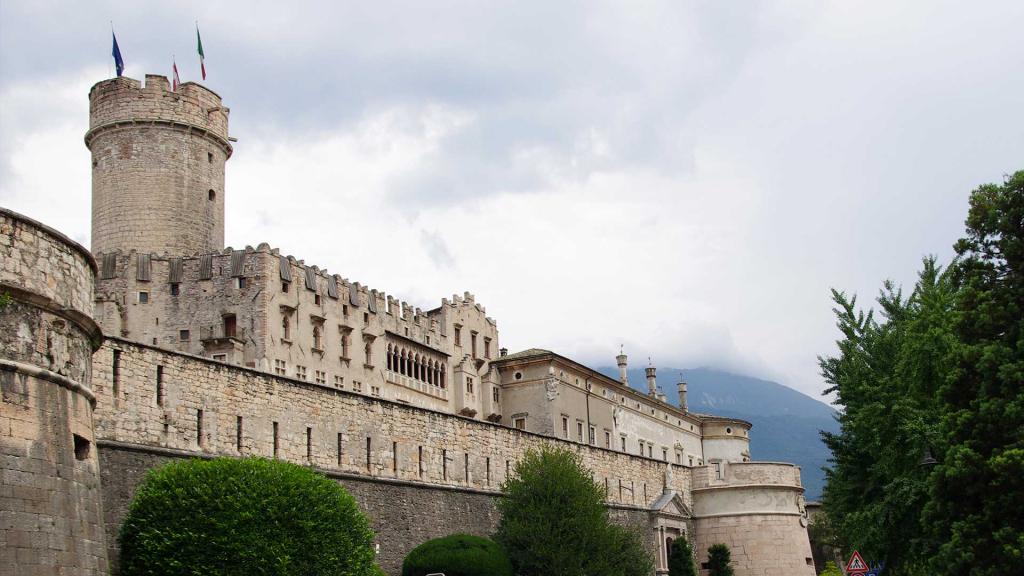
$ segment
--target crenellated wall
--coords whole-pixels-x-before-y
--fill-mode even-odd
[[[102,575],[107,573],[106,543],[103,530],[99,464],[97,459],[92,418],[94,398],[90,390],[92,353],[103,337],[90,316],[95,265],[87,251],[61,234],[24,216],[0,208],[0,573],[22,576],[60,574]]]
[[[548,443],[561,444],[578,451],[597,480],[609,487],[609,505],[644,513],[664,493],[667,467],[670,487],[689,503],[690,474],[687,468],[608,450],[584,446],[450,414],[422,409],[334,388],[112,338],[94,355],[94,390],[98,400],[96,430],[104,451],[104,473],[119,477],[122,471],[112,467],[129,452],[176,458],[191,454],[236,456],[253,455],[279,458],[311,466],[348,482],[373,481],[389,494],[384,500],[403,497],[394,491],[396,486],[420,488],[425,502],[444,491],[496,497],[506,474],[526,450]],[[403,517],[358,498],[384,532],[412,530],[411,524],[431,524],[431,535],[444,535],[461,528],[445,519],[451,511]],[[114,486],[106,495],[108,532],[116,533],[132,489]],[[404,555],[423,540],[388,538],[384,568],[395,571]],[[477,528],[494,525],[490,506],[474,509],[474,497],[452,497],[459,514],[483,514]]]

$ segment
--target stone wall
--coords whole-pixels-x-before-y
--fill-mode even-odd
[[[222,249],[224,242],[224,167],[232,151],[227,132],[228,111],[215,93],[197,84],[185,83],[176,92],[171,91],[166,77],[147,75],[145,86],[130,78],[116,78],[97,83],[90,91],[90,129],[84,139],[92,154],[92,251],[97,254],[136,249],[145,253],[188,255]]]
[[[604,449],[584,446],[449,414],[412,407],[327,386],[274,375],[111,338],[94,356],[94,390],[98,399],[96,428],[104,444],[124,450],[165,450],[183,454],[275,457],[314,467],[353,486],[375,525],[398,536],[382,544],[385,566],[393,566],[428,533],[432,537],[463,526],[486,533],[495,521],[492,504],[481,506],[482,499],[497,496],[501,481],[525,451],[546,444],[561,444],[579,452],[597,481],[609,486],[610,505],[625,509],[645,510],[664,492],[667,467],[673,467],[669,487],[689,499],[690,474],[687,468]],[[108,533],[116,534],[130,490],[116,484],[105,487],[111,505],[107,518]],[[105,464],[104,474],[132,479],[132,474]]]
[[[59,233],[18,214],[0,209],[0,418],[0,575],[106,574],[107,567],[98,466],[92,426],[93,397],[89,389],[93,345],[99,345],[100,331],[88,316],[95,266],[88,252]]]

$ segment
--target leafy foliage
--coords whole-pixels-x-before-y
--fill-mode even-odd
[[[734,571],[730,565],[731,559],[731,553],[729,547],[724,544],[715,544],[708,548],[709,555],[708,564],[709,576],[734,576]]]
[[[672,546],[668,558],[668,570],[669,576],[697,576],[697,572],[695,567],[692,547],[686,538],[678,538],[672,542]]]
[[[826,561],[824,568],[822,572],[820,572],[818,576],[843,576],[843,575],[839,567],[832,561]]]
[[[648,574],[652,571],[651,560],[637,532],[610,524],[605,504],[605,489],[593,480],[576,453],[560,448],[545,447],[526,452],[502,487],[505,497],[498,502],[501,519],[495,539],[507,552],[518,576],[538,576],[556,574],[563,576],[628,576]]]
[[[984,185],[972,194],[966,237],[957,243],[958,259],[945,271],[928,257],[909,298],[887,281],[877,300],[880,314],[858,310],[855,299],[833,290],[838,326],[843,336],[837,356],[819,359],[822,373],[843,409],[839,434],[822,433],[832,455],[823,502],[839,545],[860,550],[869,562],[886,561],[888,574],[956,573],[985,576],[1012,573],[1022,560],[1024,541],[1020,511],[1024,505],[1024,273],[1024,172],[1018,172],[1002,186]],[[939,464],[926,466],[931,455]]]
[[[137,490],[120,533],[121,571],[124,576],[201,574],[220,575],[322,575],[369,576],[375,573],[372,534],[354,499],[338,484],[306,468],[272,459],[214,459],[175,462],[149,472]]]
[[[490,539],[463,534],[455,534],[425,542],[411,551],[404,561],[401,576],[425,576],[432,573],[443,573],[447,576],[513,576],[511,563],[502,549]]]

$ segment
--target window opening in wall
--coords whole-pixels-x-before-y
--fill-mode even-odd
[[[170,294],[173,296],[178,296],[180,293],[180,285],[177,283],[174,283],[170,284]]]
[[[287,375],[287,365],[285,360],[274,359],[274,374],[283,376]]]
[[[312,460],[312,428],[307,426],[306,431],[306,456],[307,460]]]
[[[213,153],[209,153],[208,151],[208,163],[212,163],[213,161],[214,156]]]
[[[471,354],[474,359],[478,357],[477,350],[477,337],[478,333],[475,331],[471,331],[471,337],[470,335],[471,345]]]
[[[398,445],[396,441],[392,443],[393,467],[393,472],[396,476],[398,472]]]
[[[727,427],[726,429],[726,433],[731,435],[732,433],[732,429],[731,427]]]
[[[491,461],[490,457],[486,457],[486,484],[489,486],[491,483]]]
[[[321,330],[319,326],[313,326],[312,332],[313,344],[313,348],[318,350],[322,349],[322,339]]]
[[[289,292],[289,282],[284,282],[284,280],[281,284],[281,290],[284,294]]]
[[[368,472],[372,471],[371,466],[371,438],[367,436],[366,441],[366,468]]]
[[[90,441],[79,435],[73,433],[73,446],[75,459],[80,461],[87,460],[90,455]]]
[[[663,461],[667,462],[668,461],[667,457],[668,451],[666,448],[663,448],[662,451],[662,457]]]
[[[338,464],[340,467],[341,463],[341,447],[343,443],[341,433],[338,433]]]
[[[314,375],[315,373],[315,381],[317,384],[326,385],[326,372],[319,370],[315,370]]]
[[[467,451],[464,455],[465,482],[468,484],[470,480],[469,455]]]
[[[448,477],[447,472],[447,464],[448,460],[447,453],[447,449],[442,449],[442,476],[443,480],[447,481]]]
[[[211,189],[209,190],[208,191],[208,199],[213,202],[216,198],[216,194],[215,190]]]
[[[526,418],[522,417],[514,418],[514,428],[520,430],[525,430]]]
[[[363,318],[364,325],[367,324],[369,324],[369,313],[364,313]]]
[[[626,442],[627,440],[625,436],[621,436],[623,437],[620,437],[621,443],[621,450],[622,452],[626,452]]]
[[[246,289],[247,285],[247,280],[245,276],[240,276],[235,278],[235,285],[237,289],[242,290]]]
[[[214,354],[211,358],[215,361],[222,362],[226,363],[227,359],[227,355],[225,354]]]
[[[647,503],[648,501],[647,485],[645,481],[643,484],[644,503]]]
[[[510,475],[510,460],[506,460],[506,472],[505,476],[507,479]]]
[[[344,333],[341,338],[341,358],[345,360],[350,359],[349,352],[350,341],[350,337],[348,333]]]
[[[689,466],[693,467],[693,457],[688,457]]]
[[[318,294],[314,294],[314,304],[318,306],[321,305],[321,296]]]
[[[203,410],[198,409],[196,415],[197,443],[201,448],[203,445]]]
[[[491,339],[486,337],[484,339],[484,356],[487,360],[491,358]]]
[[[653,445],[648,445],[648,454],[647,454],[649,458],[653,458]]]
[[[453,337],[455,346],[461,347],[461,325],[454,325],[454,333]]]
[[[521,372],[518,371],[514,373],[514,376],[515,380],[521,380],[523,376],[522,372]]]
[[[577,438],[578,442],[582,443],[583,441],[583,423],[579,421],[577,421]]]
[[[243,417],[239,415],[236,418],[236,450],[240,453],[242,452],[243,438]]]
[[[159,364],[156,368],[156,398],[157,406],[162,407],[164,402],[163,379],[163,366]]]
[[[343,310],[342,308],[343,316],[347,317],[349,312],[349,308],[348,305],[343,304]]]
[[[300,366],[296,365],[296,378],[304,381],[307,380],[307,368],[304,366]]]
[[[222,317],[224,336],[227,337],[235,337],[237,329],[237,322],[235,314],[227,314]]]
[[[643,440],[638,440],[639,450],[639,455],[643,457],[644,451],[644,444]]]
[[[273,457],[277,458],[279,454],[279,425],[276,421],[272,423]]]
[[[618,481],[618,499],[621,503],[622,499],[622,494],[623,488],[622,481],[620,478]]]
[[[180,330],[179,333],[179,340],[184,341],[188,341],[190,338],[190,331],[188,330]]]
[[[610,445],[611,443],[610,439],[611,435],[610,432],[606,431],[605,434],[605,448],[606,448],[610,449]]]
[[[149,295],[148,291],[138,291],[138,304],[147,304],[149,301]]]
[[[113,350],[112,365],[112,391],[115,401],[118,397],[120,384],[120,372],[121,350]]]
[[[499,401],[499,388],[495,385],[492,389],[492,398],[494,403],[498,403]]]
[[[596,431],[594,426],[589,426],[588,431],[588,440],[590,445],[594,445],[596,442]]]
[[[283,316],[281,325],[282,327],[282,338],[286,340],[290,340],[290,321],[288,316]]]
[[[423,454],[423,447],[419,445],[418,450],[418,475],[421,479],[424,475]]]
[[[340,389],[343,389],[344,378],[342,376],[336,375],[334,377],[334,386]]]
[[[563,438],[568,438],[568,417],[563,416],[561,419],[562,421],[562,432]]]
[[[474,394],[473,379],[468,377],[466,379],[466,392],[470,394]]]

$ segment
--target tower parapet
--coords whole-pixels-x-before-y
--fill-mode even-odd
[[[195,83],[183,83],[177,91],[170,91],[167,77],[147,74],[145,85],[134,79],[122,77],[99,82],[90,89],[90,126],[84,141],[92,154],[92,252],[96,254],[116,251],[184,255],[220,251],[224,245],[224,168],[233,151],[228,135],[228,110],[215,92]]]

